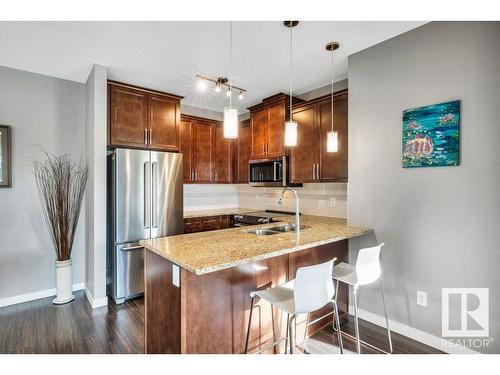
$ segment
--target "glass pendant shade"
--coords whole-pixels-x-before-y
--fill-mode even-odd
[[[298,125],[297,122],[293,121],[289,121],[285,122],[285,146],[290,147],[296,146],[297,144],[297,129]]]
[[[238,112],[236,108],[232,107],[225,107],[223,111],[223,137],[229,139],[233,139],[238,137]]]
[[[338,132],[336,131],[328,131],[327,134],[327,152],[333,153],[334,152],[338,152]]]

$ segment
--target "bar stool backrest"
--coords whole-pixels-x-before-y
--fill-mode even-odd
[[[380,255],[381,247],[385,244],[383,243],[376,246],[368,248],[360,249],[358,253],[356,264],[356,271],[358,279],[358,285],[364,285],[369,284],[379,279],[381,272],[380,259]]]
[[[333,265],[336,258],[327,262],[311,266],[297,268],[294,286],[294,292],[295,314],[308,313],[316,310],[324,306],[331,301],[334,296],[335,291],[332,278]]]

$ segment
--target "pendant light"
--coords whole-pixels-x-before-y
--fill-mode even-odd
[[[338,152],[338,132],[334,130],[334,114],[333,110],[334,96],[334,75],[333,52],[339,48],[339,42],[331,42],[326,45],[326,50],[331,52],[331,130],[327,132],[327,152],[330,153]]]
[[[292,120],[292,100],[293,78],[293,31],[293,27],[298,25],[299,21],[284,21],[284,26],[290,28],[290,96],[289,101],[290,105],[289,116],[289,120],[285,122],[285,137],[284,144],[288,147],[292,147],[297,145],[297,131],[298,123]]]
[[[229,98],[229,106],[224,108],[223,113],[223,137],[229,139],[234,139],[238,137],[238,111],[236,107],[232,107],[232,76],[231,78],[232,69],[232,20],[230,23],[230,55],[229,84],[229,88],[227,93]]]

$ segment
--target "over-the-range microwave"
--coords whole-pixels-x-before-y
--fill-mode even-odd
[[[274,157],[251,160],[249,162],[249,185],[257,187],[275,187],[296,186],[300,186],[303,184],[290,184],[289,180],[288,159],[285,155],[280,157]]]

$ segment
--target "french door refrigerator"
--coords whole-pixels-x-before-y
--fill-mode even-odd
[[[116,303],[122,303],[127,299],[143,294],[144,290],[144,248],[139,244],[138,240],[181,234],[183,226],[183,177],[182,154],[143,150],[123,149],[115,149],[108,157],[108,173],[107,186],[108,190],[107,227],[107,291]]]

